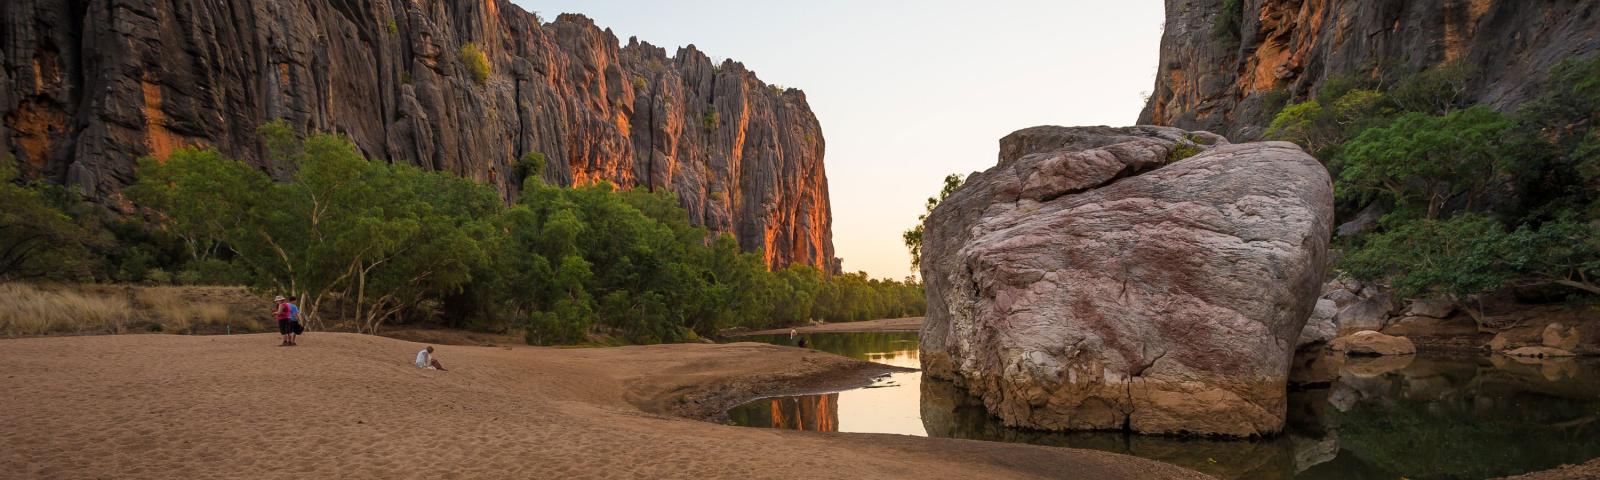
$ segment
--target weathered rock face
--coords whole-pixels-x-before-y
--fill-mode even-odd
[[[1285,419],[1285,381],[1297,341],[1319,295],[1332,219],[1331,183],[1323,166],[1295,146],[1280,142],[1232,145],[1214,135],[1161,127],[1081,128],[1040,127],[1021,131],[1002,141],[1001,165],[973,175],[927,218],[922,271],[930,306],[920,339],[924,372],[962,384],[1007,424],[1047,429],[1130,429],[1137,432],[1254,435],[1279,431]],[[1179,144],[1207,151],[1175,162],[1170,155]]]
[[[1600,51],[1600,1],[1449,0],[1427,1],[1358,0],[1244,0],[1239,43],[1233,47],[1212,29],[1222,11],[1223,0],[1166,0],[1166,20],[1155,87],[1138,122],[1220,132],[1233,139],[1257,139],[1272,114],[1271,107],[1287,98],[1306,98],[1331,78],[1406,74],[1455,60],[1480,68],[1465,90],[1466,99],[1503,109],[1529,99],[1549,68],[1564,58],[1588,56]]]
[[[281,169],[265,162],[255,128],[280,117],[301,129],[344,133],[369,157],[451,172],[489,184],[510,199],[516,195],[515,163],[524,154],[537,151],[549,157],[545,178],[568,185],[607,180],[628,188],[667,188],[678,194],[695,224],[735,234],[746,249],[764,248],[769,266],[803,263],[829,269],[834,256],[821,130],[801,91],[767,85],[737,62],[714,63],[691,45],[667,57],[666,50],[631,39],[626,46],[582,16],[564,15],[549,24],[505,0],[462,2],[433,0],[277,1],[213,0],[176,4],[146,0],[14,0],[0,3],[0,145],[28,175],[79,185],[95,197],[124,207],[119,190],[134,179],[137,156],[162,157],[184,145],[210,146],[276,173]],[[470,42],[486,55],[492,72],[481,84],[466,67],[460,49]]]

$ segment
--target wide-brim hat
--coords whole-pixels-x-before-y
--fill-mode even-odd
[[[276,302],[285,300],[285,297],[284,297],[280,295],[275,297],[274,300]]]

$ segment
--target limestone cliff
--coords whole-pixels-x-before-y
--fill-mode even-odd
[[[1416,1],[1376,0],[1240,0],[1241,11],[1224,12],[1225,0],[1166,0],[1166,19],[1155,86],[1138,123],[1211,131],[1239,140],[1256,139],[1278,105],[1287,100],[1307,98],[1329,79],[1351,76],[1382,78],[1402,75],[1452,61],[1464,62],[1476,70],[1464,92],[1468,100],[1504,109],[1529,98],[1550,67],[1565,58],[1590,56],[1600,51],[1600,0],[1438,0]],[[1216,26],[1237,17],[1237,41]]]
[[[0,4],[0,147],[28,176],[77,185],[109,204],[126,207],[119,190],[135,178],[136,158],[147,154],[160,158],[185,145],[211,146],[270,171],[254,128],[279,117],[304,130],[344,133],[369,157],[451,172],[492,185],[507,198],[516,197],[515,163],[525,153],[540,152],[551,160],[543,176],[561,184],[580,184],[607,180],[628,188],[666,188],[676,193],[695,223],[736,235],[745,249],[764,249],[769,267],[800,263],[830,268],[834,262],[822,134],[802,91],[767,85],[736,61],[717,63],[691,45],[673,52],[632,39],[623,47],[612,33],[580,15],[563,15],[549,24],[505,0],[200,0],[178,4],[151,0],[8,0]],[[483,53],[490,67],[487,78],[475,77],[463,48],[469,44]]]

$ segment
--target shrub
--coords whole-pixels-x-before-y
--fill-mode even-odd
[[[145,272],[144,279],[145,283],[153,285],[168,285],[172,283],[173,279],[172,275],[164,270],[159,268],[153,268]]]
[[[1244,14],[1243,0],[1223,0],[1222,6],[1213,23],[1212,32],[1213,36],[1218,42],[1218,47],[1226,51],[1236,51],[1240,45],[1242,37],[1242,22]]]
[[[389,19],[387,25],[388,32],[392,35],[398,34],[398,29],[397,22],[393,19]]]
[[[1392,102],[1402,111],[1435,114],[1444,114],[1467,106],[1466,95],[1469,79],[1475,72],[1475,68],[1467,63],[1458,61],[1431,68],[1405,78],[1396,83],[1388,92]]]
[[[1166,158],[1166,163],[1171,163],[1191,157],[1201,152],[1199,145],[1203,143],[1201,139],[1190,134],[1187,134],[1177,142],[1169,152]]]
[[[704,129],[708,132],[714,131],[720,124],[720,113],[713,109],[706,112],[702,117],[702,124]]]
[[[474,80],[481,85],[486,83],[490,76],[491,72],[491,66],[486,56],[475,43],[467,43],[462,46],[459,53],[460,59]]]
[[[1261,103],[1263,112],[1274,113],[1279,111],[1287,105],[1292,96],[1286,88],[1279,87],[1261,93]]]

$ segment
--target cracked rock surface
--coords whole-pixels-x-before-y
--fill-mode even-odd
[[[1008,425],[1054,430],[1123,429],[1152,434],[1265,435],[1281,430],[1286,408],[1285,381],[1298,338],[1320,292],[1332,219],[1332,192],[1328,173],[1317,161],[1292,144],[1280,142],[1232,144],[1213,134],[1162,127],[1034,127],[1003,138],[999,166],[974,174],[927,218],[922,270],[930,306],[920,339],[925,373],[962,385]]]

